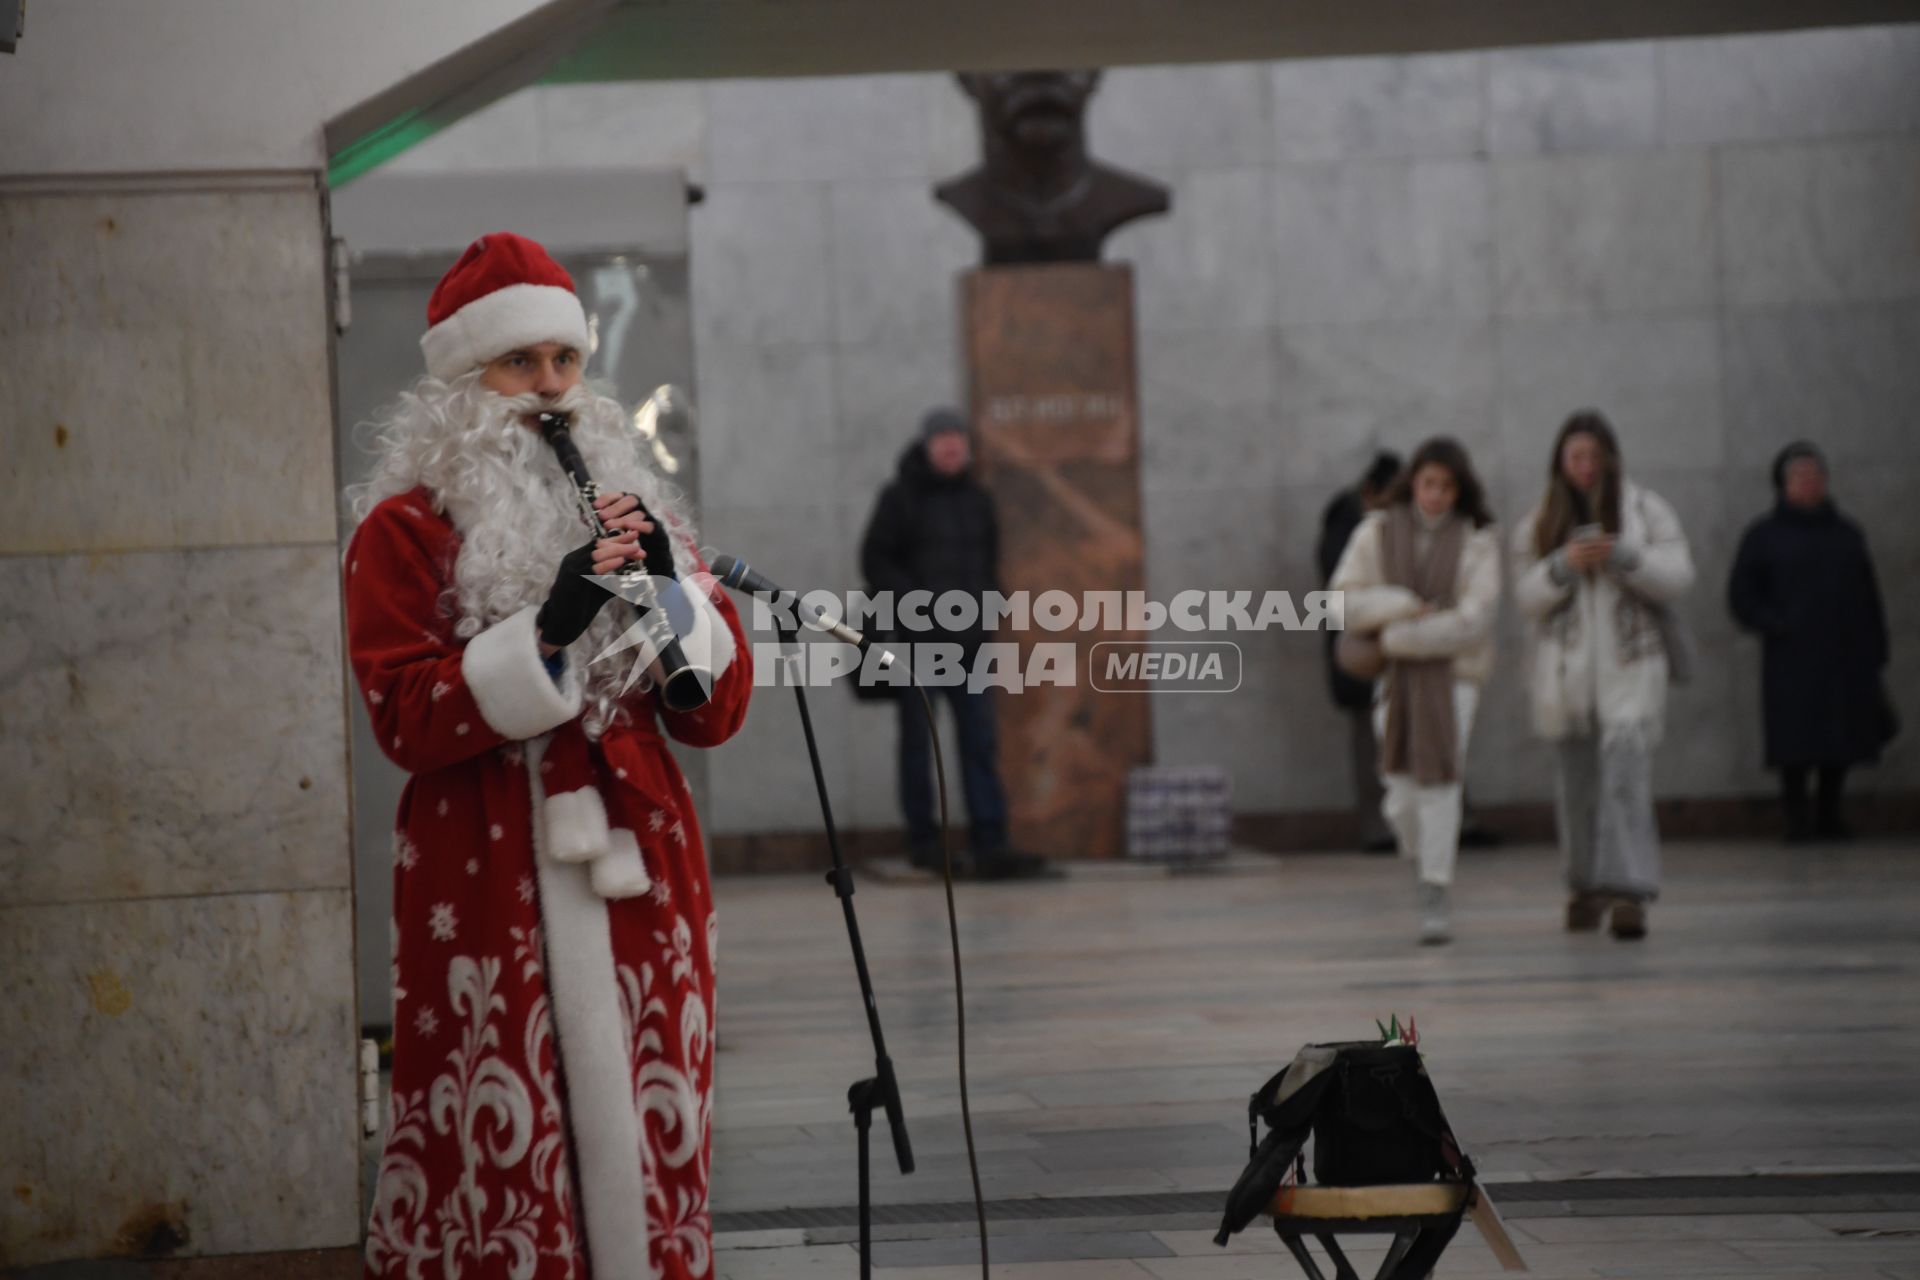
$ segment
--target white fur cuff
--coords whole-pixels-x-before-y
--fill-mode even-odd
[[[608,821],[604,803],[597,789],[591,786],[568,792],[548,795],[545,803],[546,853],[559,862],[583,862],[606,854],[610,848]]]
[[[579,678],[570,665],[564,669],[558,686],[541,659],[535,627],[536,606],[530,606],[473,637],[462,654],[462,674],[487,724],[504,737],[517,740],[534,737],[573,719],[581,709],[583,698]]]
[[[652,886],[642,855],[632,830],[617,828],[610,832],[610,851],[592,861],[591,868],[591,883],[596,894],[603,898],[614,899],[633,897],[645,894]]]

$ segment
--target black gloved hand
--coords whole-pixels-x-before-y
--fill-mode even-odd
[[[590,625],[599,611],[614,595],[592,580],[595,542],[591,541],[570,552],[561,560],[554,583],[536,618],[536,626],[541,640],[548,644],[565,647],[579,637]]]
[[[671,538],[662,520],[652,515],[642,504],[635,512],[653,524],[651,531],[639,535],[638,541],[645,557],[644,561],[647,572],[653,576],[678,580],[673,558]]]

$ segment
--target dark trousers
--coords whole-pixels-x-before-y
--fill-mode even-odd
[[[971,847],[977,852],[997,852],[1006,844],[1006,801],[998,773],[996,713],[991,690],[969,692],[963,685],[926,690],[936,709],[943,698],[952,707],[960,745],[960,773],[970,827]],[[912,851],[923,856],[937,852],[940,821],[933,789],[929,727],[920,697],[909,689],[898,699],[899,729],[899,794]],[[949,779],[952,775],[952,761],[947,761]]]
[[[1783,802],[1789,836],[1802,836],[1815,833],[1826,835],[1838,834],[1845,830],[1840,811],[1847,765],[1789,765],[1781,768]],[[1811,810],[1809,806],[1808,785],[1810,772],[1817,774],[1817,790]]]

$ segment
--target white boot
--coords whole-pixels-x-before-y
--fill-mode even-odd
[[[1420,925],[1419,943],[1426,946],[1443,945],[1451,942],[1450,895],[1449,886],[1424,882],[1419,882]]]

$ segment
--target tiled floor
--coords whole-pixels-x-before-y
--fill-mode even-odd
[[[1813,850],[1691,844],[1670,847],[1668,888],[1642,944],[1561,932],[1555,856],[1537,847],[1466,855],[1455,892],[1458,942],[1445,950],[1414,947],[1411,871],[1396,859],[1349,856],[1238,859],[1222,874],[1172,876],[1130,868],[1096,868],[1055,883],[961,887],[970,1078],[983,1189],[990,1200],[1224,1190],[1238,1173],[1246,1150],[1245,1098],[1304,1041],[1363,1037],[1389,1012],[1417,1017],[1429,1066],[1457,1131],[1490,1181],[1920,1169],[1920,846],[1888,843]],[[817,877],[722,881],[720,1067],[714,1195],[723,1278],[856,1274],[846,1228],[726,1231],[730,1215],[744,1210],[847,1206],[855,1201],[853,1142],[844,1089],[872,1066],[836,900]],[[1518,1204],[1511,1225],[1537,1275],[1920,1277],[1920,1201],[1813,1198],[1798,1201]],[[958,1109],[953,993],[943,902],[934,882],[864,876],[856,898],[920,1169],[902,1178],[876,1129],[876,1201],[898,1207],[962,1201],[970,1195]],[[1297,1274],[1271,1238],[1252,1231],[1218,1251],[1202,1217],[1127,1215],[995,1222],[993,1275],[1004,1280],[1204,1280]],[[905,1211],[875,1252],[880,1275],[907,1280],[980,1275],[969,1230]],[[1498,1273],[1483,1245],[1468,1231],[1439,1267],[1441,1277]]]

